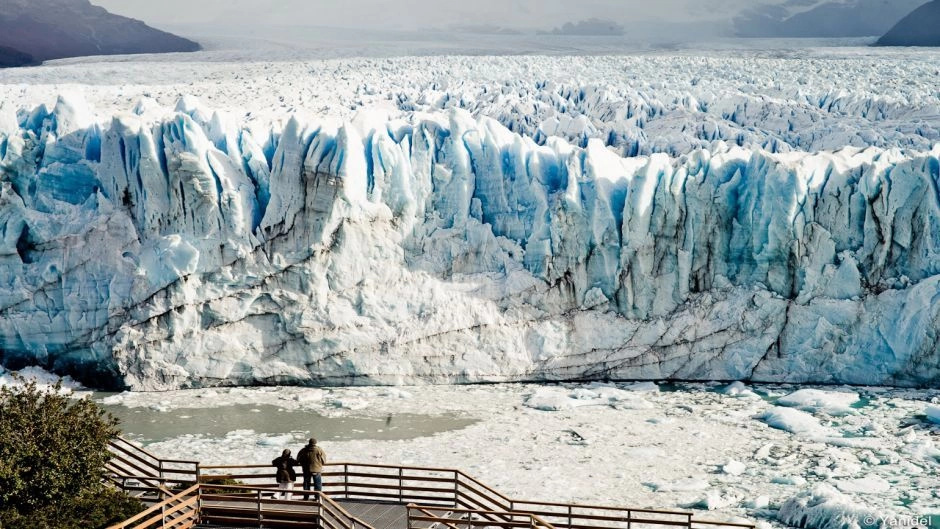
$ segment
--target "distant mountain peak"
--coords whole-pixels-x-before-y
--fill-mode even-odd
[[[148,26],[141,21],[113,14],[87,0],[4,0],[4,8],[0,13],[0,65],[4,56],[2,49],[6,48],[8,55],[12,57],[14,51],[31,59],[24,63],[77,56],[198,51],[200,47],[197,43]]]
[[[734,33],[740,37],[794,38],[828,38],[867,37],[880,35],[913,9],[922,4],[926,0],[794,0],[786,4],[761,5],[746,10],[734,20]]]
[[[904,18],[879,39],[877,46],[926,46],[933,47],[940,46],[940,0],[934,0],[919,7]]]

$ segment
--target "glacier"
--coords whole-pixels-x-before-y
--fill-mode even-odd
[[[798,138],[790,148],[772,148],[762,138],[738,142],[716,137],[679,151],[659,152],[595,137],[569,138],[532,129],[512,131],[501,120],[445,105],[398,117],[362,111],[349,119],[307,119],[298,115],[266,127],[241,121],[184,96],[173,110],[141,102],[132,110],[100,121],[80,97],[65,95],[55,104],[18,112],[0,106],[0,361],[7,366],[41,365],[97,386],[146,390],[253,384],[388,384],[600,379],[744,380],[936,387],[940,369],[940,147],[923,140],[911,144],[805,152]]]

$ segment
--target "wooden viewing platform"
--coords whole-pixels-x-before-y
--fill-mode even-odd
[[[325,491],[318,493],[294,489],[290,500],[274,498],[278,492],[270,465],[208,466],[192,461],[161,459],[125,439],[117,439],[109,445],[113,456],[106,468],[107,478],[113,485],[139,497],[151,507],[142,513],[108,529],[272,528],[347,529],[474,529],[484,527],[512,529],[754,529],[755,525],[699,520],[689,511],[644,509],[511,499],[458,470],[342,462],[326,464],[323,474]]]

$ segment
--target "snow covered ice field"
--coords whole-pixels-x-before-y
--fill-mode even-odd
[[[68,60],[37,68],[0,71],[0,347],[6,363],[50,367],[89,380],[141,390],[256,384],[412,384],[425,382],[548,381],[566,377],[881,384],[935,388],[940,374],[940,193],[940,52],[860,48],[780,48],[601,56],[453,56],[314,59],[211,51],[191,56]],[[465,428],[405,441],[343,440],[328,445],[334,458],[460,467],[507,494],[528,498],[709,509],[716,518],[743,516],[776,526],[802,524],[813,529],[869,527],[866,516],[900,520],[940,512],[939,396],[935,389],[817,388],[792,386],[688,385],[670,392],[653,385],[504,385],[467,387],[197,389],[156,394],[125,393],[106,402],[166,414],[182,408],[255,403],[336,415],[381,417],[437,409],[479,421]],[[266,462],[281,444],[300,442],[306,431],[285,435],[236,429],[225,436],[185,435],[150,446],[160,454],[190,453],[208,463]]]

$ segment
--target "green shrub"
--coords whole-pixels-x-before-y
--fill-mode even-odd
[[[246,486],[247,484],[239,480],[228,478],[216,478],[208,477],[201,480],[204,485],[238,486]],[[208,494],[230,494],[233,492],[231,489],[204,487],[201,493]]]
[[[21,513],[12,508],[0,512],[0,524],[5,529],[75,529],[104,528],[127,519],[144,510],[143,504],[135,498],[129,496],[119,490],[108,487],[103,487],[98,490],[82,492],[79,496],[68,499],[60,503],[41,507],[29,513]]]
[[[103,484],[104,465],[109,459],[108,442],[119,435],[118,421],[102,410],[90,399],[74,399],[62,393],[60,383],[49,390],[40,390],[34,382],[26,382],[21,386],[0,386],[0,527],[11,529],[21,527],[61,529],[104,527],[127,518],[143,509],[140,502]]]

